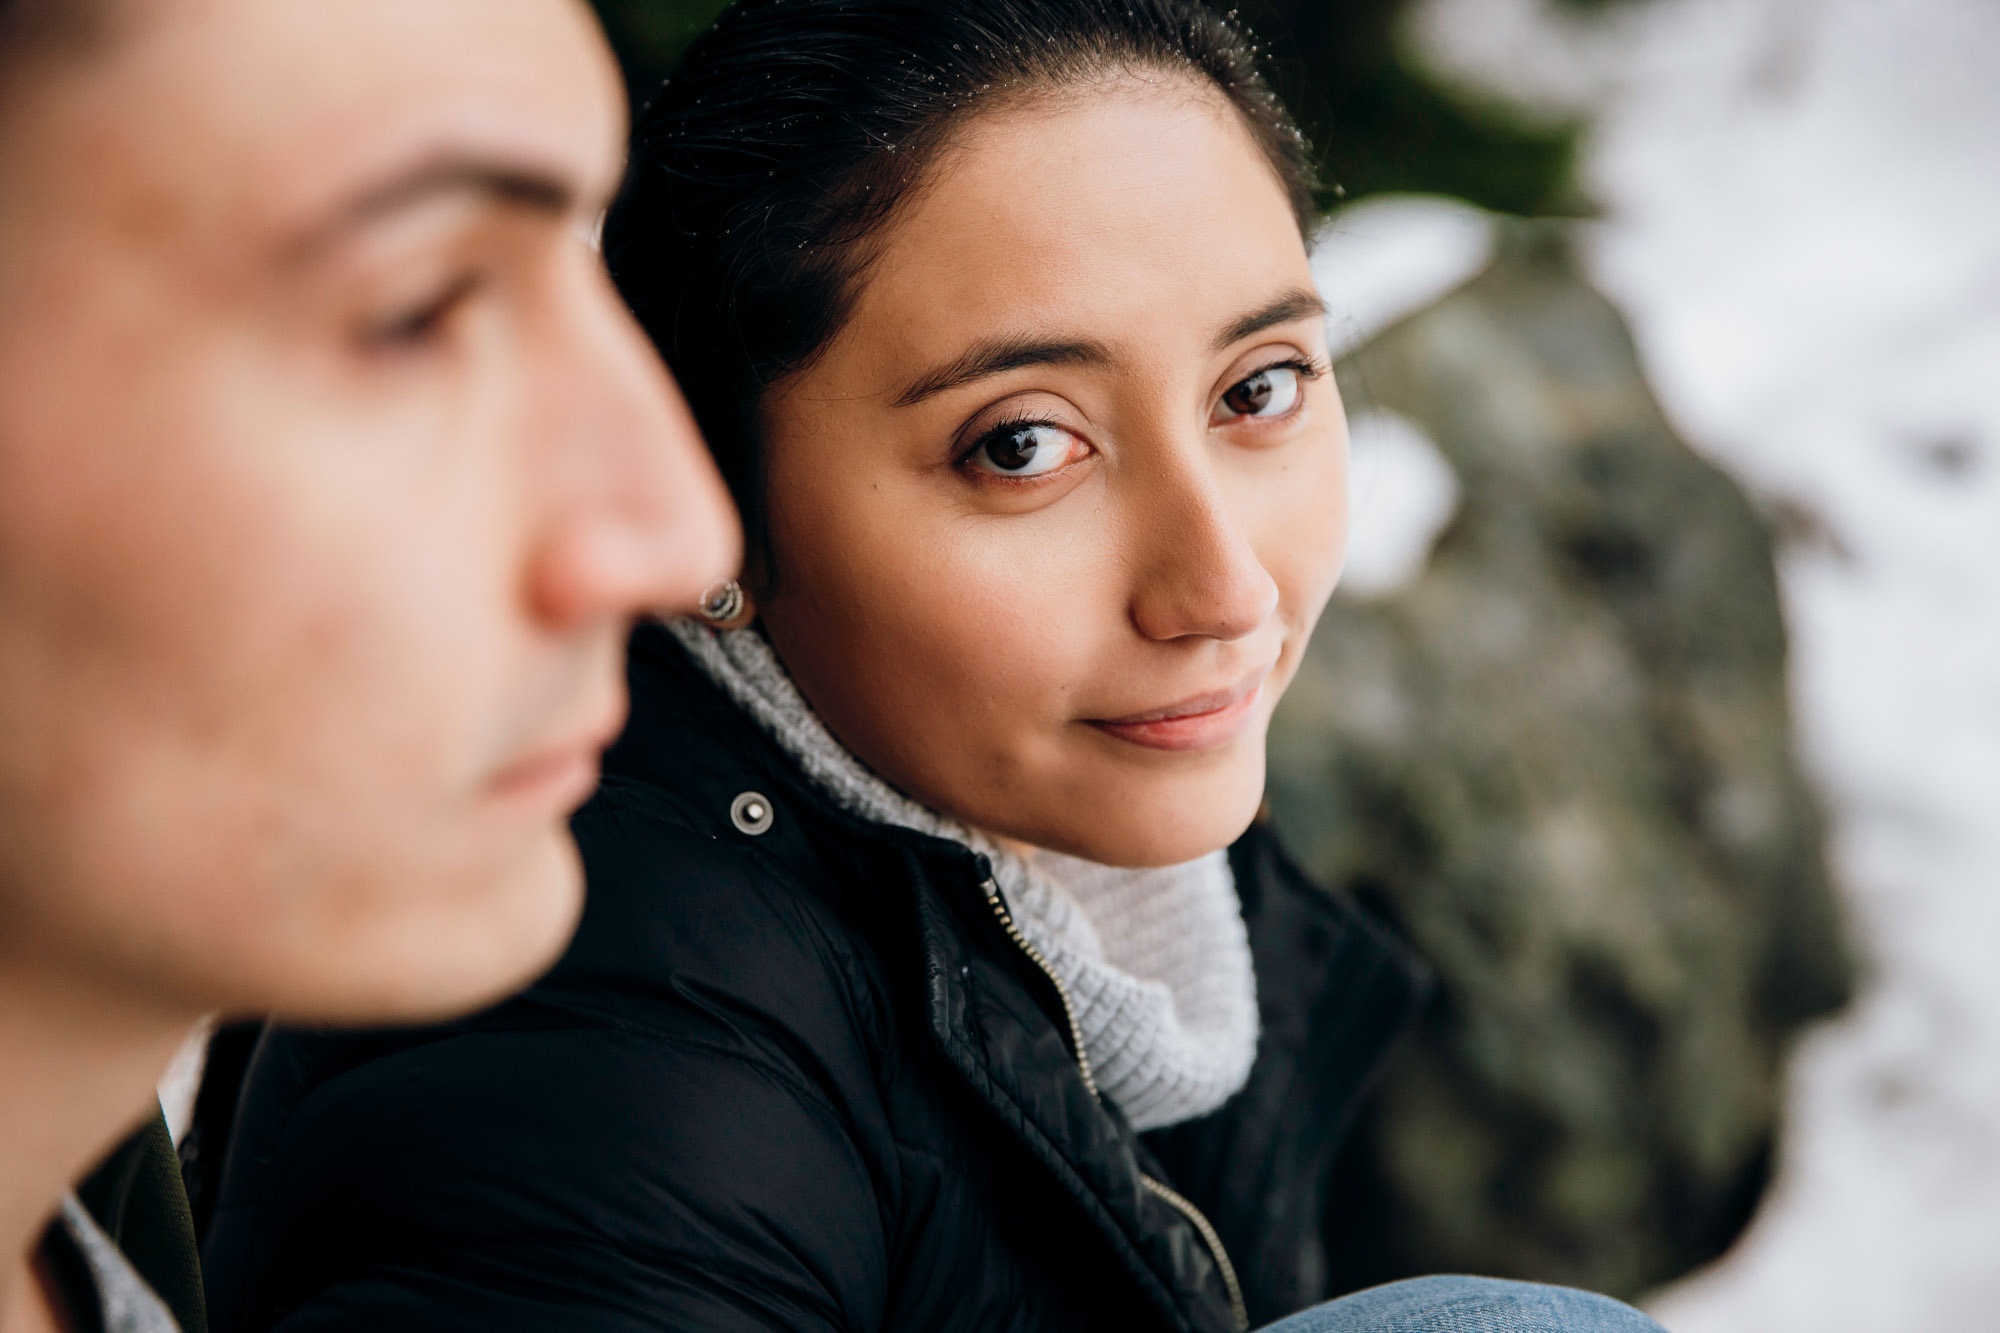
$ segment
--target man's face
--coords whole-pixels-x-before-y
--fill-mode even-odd
[[[578,0],[153,0],[118,13],[103,47],[9,73],[0,115],[0,891],[0,967],[53,969],[143,989],[170,1003],[334,1019],[416,1017],[475,1004],[529,978],[565,942],[581,898],[566,822],[623,715],[622,640],[635,610],[686,606],[737,559],[728,506],[679,397],[611,294],[588,237],[621,164],[623,101],[606,50]]]

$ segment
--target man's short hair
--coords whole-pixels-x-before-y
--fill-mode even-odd
[[[5,75],[22,57],[76,49],[99,35],[110,4],[105,0],[0,0],[0,90],[4,90]]]

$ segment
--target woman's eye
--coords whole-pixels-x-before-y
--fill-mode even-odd
[[[1298,404],[1303,392],[1303,374],[1297,366],[1278,365],[1266,368],[1235,384],[1222,395],[1221,404],[1234,417],[1275,418],[1287,414]]]
[[[1079,444],[1076,437],[1058,427],[1042,423],[1016,423],[997,428],[981,439],[968,456],[968,460],[985,472],[1008,477],[1035,477],[1058,470],[1073,459]]]

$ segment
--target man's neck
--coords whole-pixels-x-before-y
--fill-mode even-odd
[[[0,1117],[0,1333],[40,1333],[65,1326],[37,1257],[43,1234],[59,1208],[62,1195],[143,1119],[151,1104],[155,1082],[196,1017],[129,993],[114,994],[73,975],[0,959]]]
[[[31,1253],[12,1266],[5,1288],[6,1295],[0,1297],[0,1333],[70,1333],[74,1328],[73,1315],[63,1307],[62,1299],[45,1256]]]

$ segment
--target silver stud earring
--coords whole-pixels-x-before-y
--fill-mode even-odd
[[[703,595],[697,609],[698,617],[714,629],[737,629],[749,619],[750,604],[747,595],[739,582],[733,579],[707,590]]]

